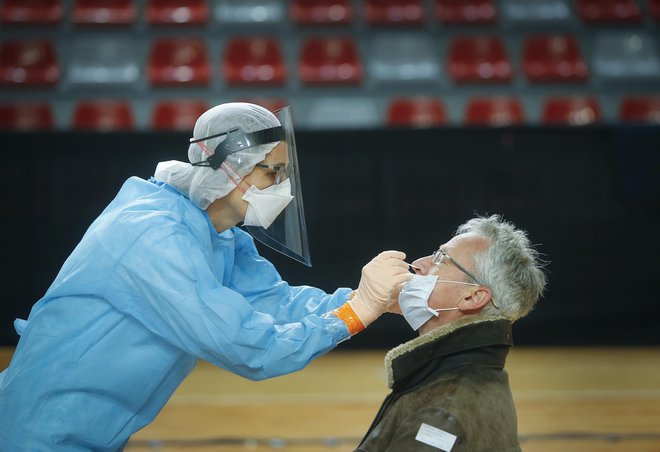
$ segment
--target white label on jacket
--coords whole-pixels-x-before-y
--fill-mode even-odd
[[[416,440],[442,450],[446,452],[450,452],[457,438],[456,436],[443,430],[424,423],[422,423],[416,436]]]

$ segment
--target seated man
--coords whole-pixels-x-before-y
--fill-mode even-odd
[[[420,336],[391,350],[385,358],[389,386],[392,390],[384,402],[357,451],[519,451],[516,413],[504,365],[509,348],[512,344],[511,326],[513,322],[529,313],[543,292],[546,282],[537,253],[531,246],[526,234],[498,216],[474,218],[458,228],[457,234],[432,255],[417,260],[412,264],[417,274],[403,288],[393,311],[402,312],[411,327],[419,332]]]

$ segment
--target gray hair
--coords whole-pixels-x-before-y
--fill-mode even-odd
[[[524,316],[530,312],[542,294],[546,285],[546,280],[539,254],[532,246],[525,231],[518,229],[512,224],[503,220],[498,214],[487,217],[479,217],[471,219],[457,228],[456,234],[471,233],[481,236],[488,240],[489,244],[487,249],[475,255],[475,274],[480,283],[490,288],[493,293],[493,297],[499,308],[498,310],[490,303],[482,310],[482,315],[502,315],[514,321]]]

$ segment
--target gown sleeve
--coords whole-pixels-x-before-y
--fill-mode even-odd
[[[213,273],[212,251],[205,248],[185,224],[170,218],[149,220],[154,224],[138,236],[129,247],[122,247],[122,256],[108,256],[117,262],[104,290],[104,297],[117,309],[134,318],[157,336],[154,340],[164,340],[195,356],[247,378],[259,380],[300,370],[316,357],[328,351],[350,336],[345,323],[334,315],[319,316],[314,308],[305,314],[305,308],[299,311],[299,316],[289,322],[279,322],[270,314],[258,311],[242,294],[223,285]],[[273,290],[283,297],[300,291],[287,291],[285,283],[274,281],[273,274],[252,274],[255,286],[268,293],[268,285],[281,285],[282,289]]]
[[[322,290],[311,286],[291,286],[283,280],[273,265],[266,259],[259,255],[252,239],[246,232],[237,229],[237,246],[234,267],[230,284],[235,290],[243,295],[252,305],[258,311],[270,314],[278,322],[288,322],[297,320],[311,314],[321,315],[336,309],[348,300],[351,288],[340,288],[329,294]]]

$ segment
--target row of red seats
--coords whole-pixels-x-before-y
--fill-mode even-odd
[[[198,38],[157,38],[152,42],[146,70],[149,83],[153,85],[207,85],[211,79],[211,64],[204,39]],[[364,77],[363,63],[356,42],[350,38],[323,38],[309,37],[302,42],[297,69],[300,80],[306,84],[360,84]],[[527,79],[533,83],[585,82],[589,76],[588,66],[581,54],[579,42],[571,35],[528,36],[524,42],[522,68]],[[283,85],[287,78],[287,67],[277,38],[231,38],[227,44],[222,64],[222,72],[227,83],[231,85]],[[453,38],[449,44],[447,72],[451,79],[458,83],[509,82],[513,76],[513,68],[502,39],[498,37]],[[0,44],[0,85],[21,86],[54,86],[60,81],[61,68],[53,43],[47,40],[9,40]]]
[[[545,100],[541,112],[541,123],[547,125],[588,125],[601,123],[604,118],[597,98],[577,96],[579,97],[550,97]],[[492,97],[490,98],[474,98],[467,103],[463,120],[465,125],[509,126],[523,124],[526,120],[522,102],[517,97]],[[393,126],[404,126],[425,127],[446,125],[447,115],[442,102],[434,98],[414,98],[412,99],[396,99],[390,103],[387,115],[387,124]],[[629,97],[622,101],[619,114],[621,122],[660,123],[660,98],[656,99]]]
[[[136,127],[130,102],[121,100],[92,100],[79,102],[75,107],[71,127],[78,130],[98,130],[102,131],[129,130]],[[448,123],[446,111],[442,102],[436,98],[395,98],[389,103],[384,124],[390,126],[423,127],[441,126]],[[541,123],[549,125],[583,125],[596,124],[602,122],[602,113],[598,100],[591,97],[580,97],[566,98],[557,97],[546,99],[542,108]],[[519,99],[511,97],[496,98],[476,98],[469,101],[465,110],[464,121],[465,125],[503,126],[521,124],[525,122],[524,110]],[[0,105],[0,128],[7,130],[37,130],[54,128],[54,119],[51,107],[48,103],[36,102],[20,102]],[[153,130],[191,130],[196,120],[210,106],[204,101],[163,101],[156,104],[152,113],[150,125]],[[619,119],[623,122],[660,124],[660,97],[627,97],[620,102]],[[266,101],[247,99],[274,110],[283,106],[285,102],[277,100]]]
[[[136,0],[75,0],[71,16],[73,23],[83,25],[123,25],[135,23],[138,15]],[[187,24],[194,25],[206,23],[210,17],[208,0],[148,0],[145,9],[146,21],[151,24]],[[343,24],[352,22],[356,15],[351,0],[292,0],[289,10],[292,21],[299,24]],[[494,23],[499,19],[497,4],[494,0],[435,0],[433,12],[438,21],[449,24]],[[363,13],[366,22],[373,24],[421,24],[427,16],[423,0],[364,0]],[[64,15],[63,0],[4,0],[0,16],[2,22],[12,24],[53,24],[61,21]],[[576,12],[583,21],[591,23],[639,23],[642,19],[642,10],[636,0],[575,0]],[[660,0],[647,0],[649,11],[656,20],[660,20]]]
[[[121,100],[88,100],[76,103],[71,124],[72,129],[106,131],[129,130],[135,126],[133,111],[129,101]],[[13,103],[0,104],[0,128],[7,130],[23,131],[30,130],[44,130],[53,129],[55,125],[54,116],[50,104],[43,102],[17,102]],[[203,101],[162,101],[154,107],[151,123],[152,128],[158,130],[190,130],[200,115],[210,107]]]

